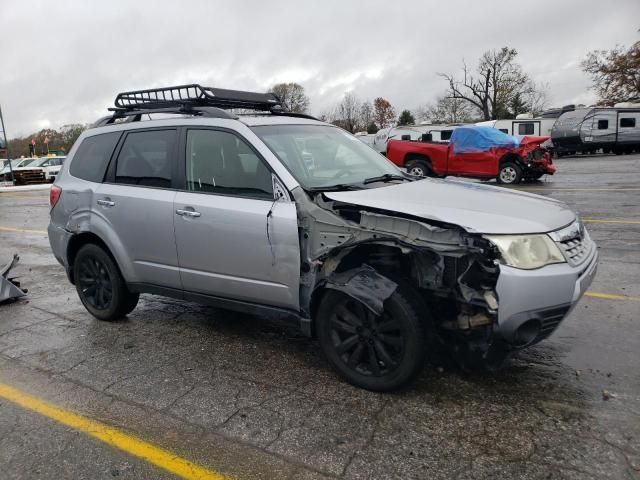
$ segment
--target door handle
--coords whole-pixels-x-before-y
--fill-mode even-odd
[[[177,215],[188,217],[200,217],[202,213],[191,210],[178,209],[176,212]]]
[[[110,200],[106,200],[102,199],[103,200],[97,200],[97,204],[104,206],[110,207],[115,206],[115,202],[114,202]]]

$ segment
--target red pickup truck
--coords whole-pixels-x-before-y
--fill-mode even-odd
[[[550,137],[526,136],[520,139],[518,145],[509,146],[505,145],[485,146],[474,151],[459,151],[454,148],[454,136],[451,143],[431,142],[428,133],[421,141],[399,140],[389,140],[387,148],[387,157],[398,166],[406,168],[410,174],[424,176],[460,176],[484,179],[496,178],[499,184],[515,184],[525,180],[539,179],[544,174],[555,174],[556,168],[552,163],[551,154],[539,146]]]

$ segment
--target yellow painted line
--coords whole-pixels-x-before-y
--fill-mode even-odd
[[[640,301],[640,297],[627,296],[627,295],[612,294],[597,292],[587,291],[584,295],[588,297],[610,300],[617,300],[636,301]]]
[[[63,409],[53,405],[5,384],[0,383],[0,397],[12,402],[22,407],[54,420],[59,423],[80,431],[118,449],[140,458],[152,464],[184,479],[211,480],[222,480],[230,478],[216,472],[212,471],[180,457],[173,453],[158,447],[99,422]]]
[[[557,191],[584,192],[600,191],[607,192],[619,191],[623,192],[630,191],[640,191],[640,187],[630,187],[608,188],[575,188],[553,187],[512,187],[512,189],[524,191],[535,192]]]
[[[582,218],[584,223],[594,223],[617,224],[636,224],[640,225],[640,220],[613,219],[609,219],[587,218]]]
[[[37,230],[25,229],[10,227],[1,227],[0,225],[0,232],[12,232],[16,233],[35,234],[42,234],[47,235],[47,231],[43,230]]]

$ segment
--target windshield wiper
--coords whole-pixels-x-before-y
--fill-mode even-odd
[[[387,182],[395,180],[402,180],[413,181],[413,179],[402,175],[394,174],[385,174],[380,176],[372,177],[366,179],[362,182],[364,185],[377,182]]]
[[[333,185],[322,186],[314,187],[310,187],[306,189],[313,192],[331,191],[354,190],[358,190],[359,188],[357,184],[337,184]]]

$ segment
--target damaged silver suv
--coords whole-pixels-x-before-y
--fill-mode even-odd
[[[283,111],[275,95],[233,91],[190,85],[118,94],[113,114],[100,120],[78,139],[51,190],[51,221],[48,229],[51,246],[87,310],[100,320],[116,320],[134,310],[140,293],[153,293],[296,322],[304,333],[317,338],[329,362],[348,382],[367,389],[383,391],[406,385],[422,370],[427,354],[445,348],[460,362],[468,366],[498,364],[511,352],[532,345],[550,335],[576,304],[594,277],[598,251],[578,217],[562,202],[475,183],[411,177],[345,131],[307,116]]]

